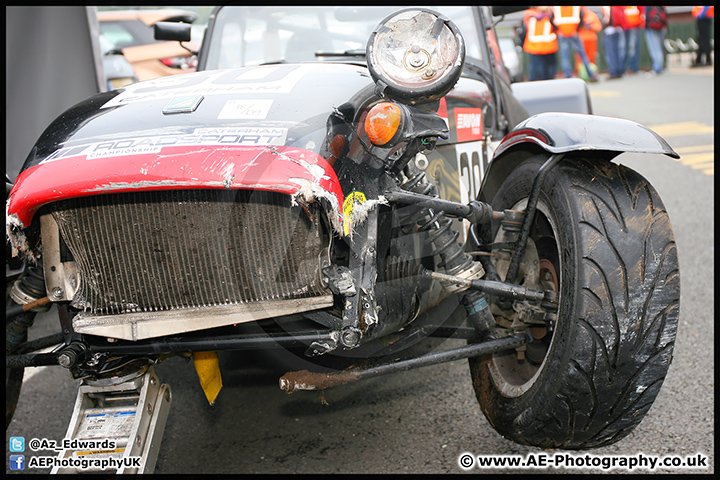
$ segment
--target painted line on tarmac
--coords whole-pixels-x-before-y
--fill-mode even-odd
[[[675,151],[682,156],[676,161],[696,170],[700,170],[703,173],[710,176],[714,176],[714,145],[699,145],[695,146],[692,146],[676,148]]]
[[[669,72],[674,74],[687,75],[712,76],[714,75],[714,69],[711,67],[700,67],[696,68],[682,67],[671,67],[667,68]]]
[[[709,144],[707,145],[700,145],[684,147],[675,148],[675,151],[680,154],[698,152],[714,152],[714,144]]]
[[[649,128],[662,137],[695,135],[696,134],[714,133],[714,126],[708,125],[694,121],[689,122],[683,122],[666,124],[648,125]]]
[[[621,92],[617,91],[609,90],[592,90],[590,93],[591,97],[598,98],[612,98],[621,96]]]
[[[714,153],[703,153],[699,154],[684,155],[681,159],[681,163],[688,165],[694,165],[703,164],[714,160]]]

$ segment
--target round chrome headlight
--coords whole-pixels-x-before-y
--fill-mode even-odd
[[[464,40],[455,24],[446,17],[432,10],[412,8],[394,13],[381,22],[372,33],[367,45],[366,56],[369,70],[382,95],[391,98],[410,103],[417,103],[439,99],[452,89],[459,78],[464,64],[465,54]]]

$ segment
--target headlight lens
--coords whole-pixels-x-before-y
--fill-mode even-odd
[[[457,28],[449,19],[435,12],[416,9],[408,9],[391,15],[378,26],[370,37],[367,49],[368,66],[375,81],[381,80],[386,86],[386,95],[415,103],[419,101],[438,99],[453,87],[460,75],[464,61],[464,41]]]

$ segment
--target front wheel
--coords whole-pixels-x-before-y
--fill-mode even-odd
[[[658,393],[671,363],[679,312],[680,284],[677,250],[668,215],[656,191],[641,175],[623,166],[588,158],[566,158],[548,173],[543,186],[529,240],[520,282],[533,288],[558,290],[559,306],[555,323],[529,329],[536,339],[521,356],[516,350],[470,359],[470,369],[477,398],[487,419],[500,434],[518,443],[548,448],[585,449],[609,445],[628,435],[649,410]],[[507,178],[492,201],[494,210],[524,209],[536,173],[547,157],[539,155],[520,165]],[[484,241],[502,241],[503,229],[497,222],[479,232]],[[502,276],[502,252],[493,257]],[[493,306],[494,314],[501,311],[498,305]]]

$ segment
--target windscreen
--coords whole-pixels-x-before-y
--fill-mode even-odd
[[[205,70],[257,65],[269,63],[287,63],[317,61],[329,61],[341,59],[363,61],[367,41],[374,28],[387,16],[406,7],[380,7],[376,6],[352,7],[224,7],[218,11],[206,56]],[[482,59],[474,12],[470,7],[428,7],[446,15],[458,26],[466,41],[466,54],[478,60]]]

